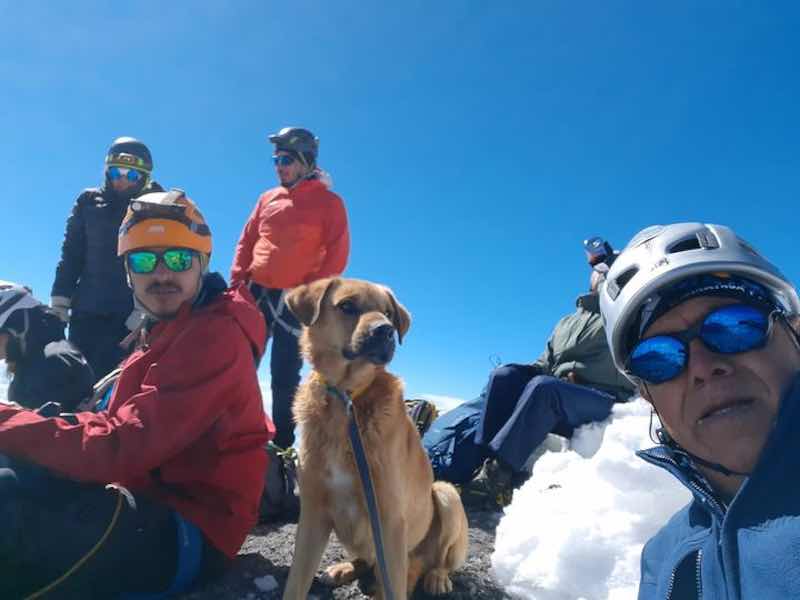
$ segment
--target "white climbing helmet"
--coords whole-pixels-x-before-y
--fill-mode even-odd
[[[613,264],[600,291],[600,306],[609,347],[616,367],[624,373],[629,351],[630,328],[639,321],[645,303],[655,305],[659,297],[658,292],[680,280],[696,275],[707,274],[737,275],[764,286],[776,305],[790,315],[800,313],[800,299],[793,285],[777,268],[728,227],[713,224],[691,223],[678,223],[664,226],[659,225],[648,227],[635,235]]]

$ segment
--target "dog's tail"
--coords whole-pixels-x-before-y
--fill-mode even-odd
[[[435,481],[432,487],[432,495],[435,509],[440,525],[440,558],[442,562],[439,566],[451,571],[457,569],[466,561],[468,542],[468,522],[461,499],[458,492],[452,484],[442,481]]]

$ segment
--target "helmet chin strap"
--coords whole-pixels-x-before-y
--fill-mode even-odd
[[[693,462],[726,476],[740,476],[747,477],[751,474],[748,472],[741,472],[730,469],[719,463],[709,461],[698,456],[690,452],[677,443],[671,436],[663,425],[655,431],[658,442],[664,445],[674,449],[686,455],[691,458]],[[660,416],[651,401],[652,412],[659,417],[659,421],[663,423]],[[642,381],[648,396],[652,397],[646,382]]]

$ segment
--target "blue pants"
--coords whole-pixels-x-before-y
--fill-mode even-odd
[[[274,442],[279,446],[284,448],[292,445],[295,439],[292,406],[295,393],[300,381],[300,374],[303,362],[299,347],[299,334],[301,327],[297,320],[282,301],[283,290],[264,288],[256,284],[251,284],[250,288],[265,318],[272,341],[271,357],[270,362],[272,401],[272,419],[276,428],[276,435]]]
[[[614,396],[586,386],[573,384],[554,377],[538,375],[536,369],[530,365],[511,364],[502,366],[492,371],[487,386],[481,394],[486,398],[475,442],[487,446],[495,456],[519,473],[531,454],[551,432],[570,438],[576,427],[607,418],[614,402]]]

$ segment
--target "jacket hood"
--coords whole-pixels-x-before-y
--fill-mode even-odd
[[[233,318],[247,338],[251,345],[255,359],[259,361],[263,353],[266,342],[266,327],[263,316],[258,308],[252,295],[245,284],[237,283],[228,289],[223,277],[218,273],[211,273],[205,276],[201,293],[195,303],[196,308],[207,306],[211,311],[224,314]]]
[[[315,169],[310,175],[305,178],[299,180],[286,189],[295,190],[305,187],[310,188],[319,187],[326,190],[331,190],[333,186],[333,182],[330,174],[319,169]]]

